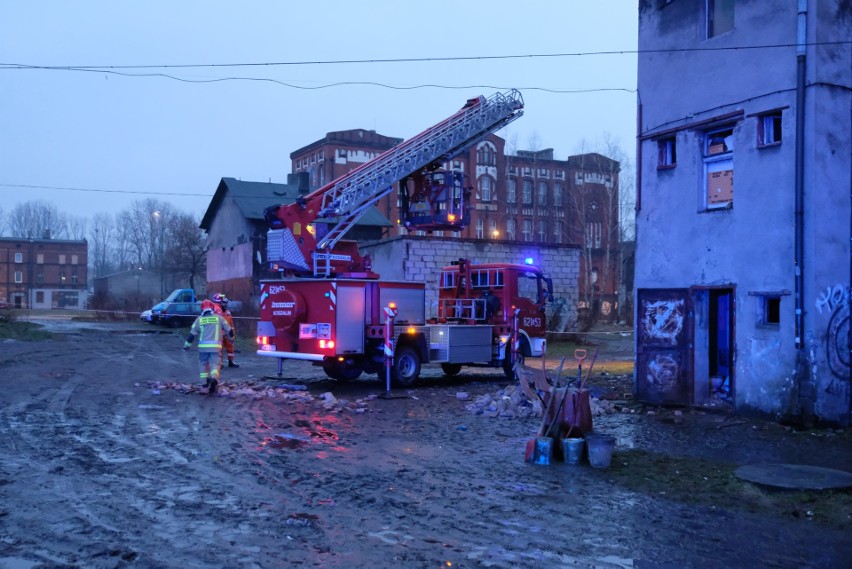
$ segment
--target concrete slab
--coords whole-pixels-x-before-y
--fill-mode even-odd
[[[780,488],[803,490],[813,490],[836,489],[852,487],[852,473],[839,470],[806,465],[788,464],[760,464],[742,466],[736,470],[737,477],[753,483]]]

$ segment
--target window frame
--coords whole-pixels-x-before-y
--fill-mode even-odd
[[[782,145],[783,135],[783,118],[781,110],[762,113],[757,115],[757,148],[763,148],[776,147]],[[771,140],[767,141],[767,133],[771,134]]]
[[[532,220],[528,219],[524,219],[522,225],[522,231],[523,241],[527,242],[531,242],[533,234],[533,227]]]
[[[677,151],[676,136],[669,136],[657,140],[658,155],[657,162],[657,170],[674,169],[677,164]]]
[[[703,131],[702,142],[703,179],[702,184],[702,211],[714,211],[730,209],[734,207],[734,187],[735,167],[734,163],[735,137],[736,123],[717,127]],[[711,174],[730,171],[730,200],[712,201],[710,194],[712,186],[709,180]],[[724,191],[725,189],[721,187],[716,191]],[[726,136],[720,136],[726,132]],[[717,140],[721,138],[721,143]]]

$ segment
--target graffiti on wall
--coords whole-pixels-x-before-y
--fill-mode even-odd
[[[666,299],[645,303],[642,321],[643,331],[645,338],[651,341],[673,346],[677,345],[677,339],[684,327],[685,307],[684,299]]]
[[[657,354],[655,358],[648,362],[647,367],[646,383],[649,390],[664,393],[675,392],[678,388],[678,381],[680,374],[680,363],[676,355],[670,354]]]
[[[830,315],[826,331],[826,358],[831,371],[834,376],[843,381],[844,385],[838,384],[833,380],[828,392],[836,395],[849,394],[850,362],[850,347],[849,338],[850,316],[850,288],[841,284],[827,287],[817,295],[816,306],[819,313]]]

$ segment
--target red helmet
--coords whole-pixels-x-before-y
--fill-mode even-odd
[[[207,299],[205,299],[201,304],[201,308],[202,312],[206,310],[214,311],[215,305],[211,300]]]

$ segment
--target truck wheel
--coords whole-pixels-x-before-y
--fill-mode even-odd
[[[462,368],[461,364],[446,363],[442,363],[441,367],[445,375],[451,377],[455,376],[459,374]]]
[[[391,372],[391,378],[394,383],[399,386],[406,387],[411,385],[418,379],[421,365],[420,358],[416,350],[408,345],[397,349]]]
[[[512,355],[510,352],[503,361],[503,367],[504,373],[509,380],[513,381],[517,378],[514,370],[514,365],[515,365],[512,361]],[[523,353],[519,352],[517,355],[516,363],[523,365],[525,360]]]
[[[359,378],[364,370],[361,367],[351,366],[337,362],[323,363],[323,369],[327,376],[333,379],[341,381],[353,381]]]

